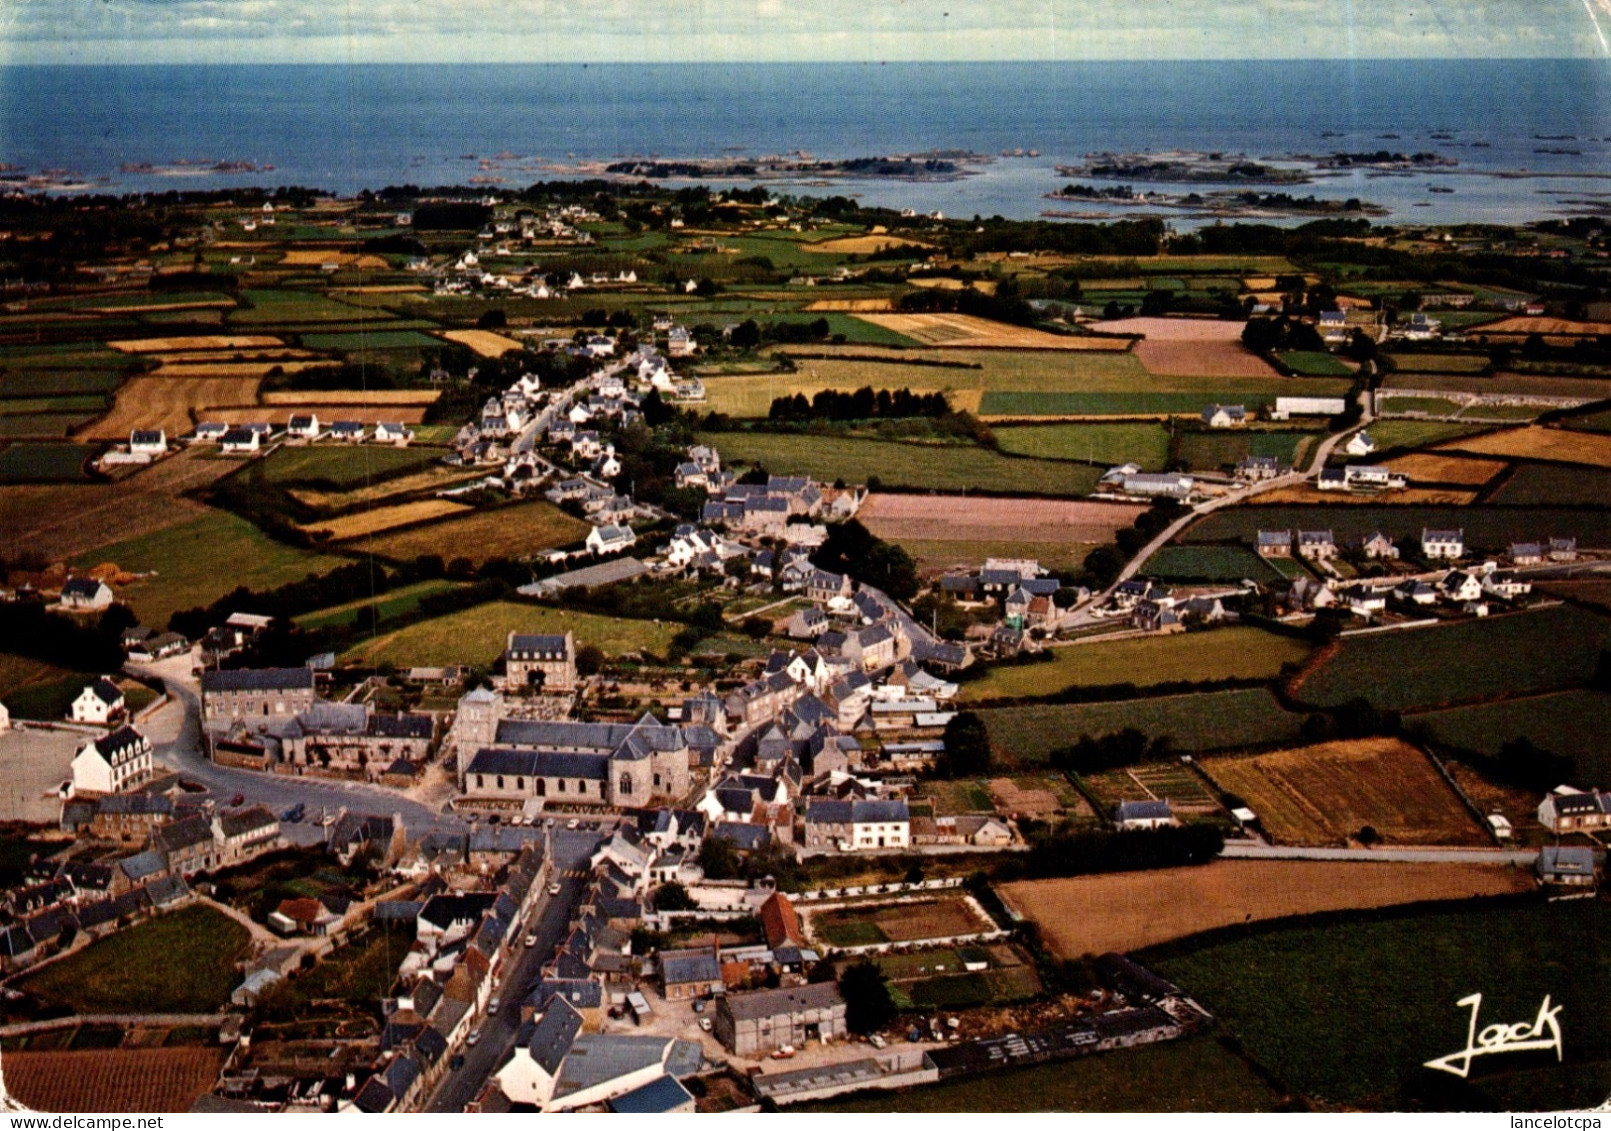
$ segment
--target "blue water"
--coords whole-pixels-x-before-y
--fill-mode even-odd
[[[633,155],[691,157],[807,151],[828,159],[952,147],[994,155],[1004,148],[1038,149],[1040,158],[997,161],[982,176],[945,184],[847,182],[828,191],[856,192],[865,202],[967,215],[1033,216],[1050,205],[1041,195],[1063,183],[1052,167],[1100,150],[1185,149],[1237,151],[1264,158],[1337,150],[1434,150],[1460,160],[1462,173],[1516,169],[1563,174],[1611,173],[1611,65],[1602,60],[1105,63],[650,65],[0,67],[0,160],[28,171],[59,170],[110,191],[296,183],[347,193],[394,184],[464,184],[479,175],[519,186],[554,175],[544,167]],[[1359,174],[1296,190],[1384,202],[1401,219],[1517,221],[1575,210],[1565,202],[1611,192],[1611,181],[1586,177],[1499,179],[1479,176],[1374,178]],[[164,165],[179,161],[239,160],[275,166],[272,171],[175,177],[119,172],[125,163]],[[484,170],[478,161],[502,153],[520,155]],[[1539,154],[1539,147],[1581,149],[1578,156]],[[1427,195],[1431,182],[1455,187],[1455,194]]]

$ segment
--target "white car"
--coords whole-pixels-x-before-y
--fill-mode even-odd
[[[549,884],[548,891],[549,896],[557,896],[561,894],[562,890],[561,884],[557,882]]]
[[[471,1030],[466,1039],[466,1045],[473,1048],[479,1041],[481,1037],[481,1030],[479,1028]]]
[[[524,939],[524,946],[527,948],[531,948],[537,945],[537,935],[534,933],[528,933]]]
[[[577,818],[571,818],[566,825],[567,830],[574,830],[578,829],[580,822]]]

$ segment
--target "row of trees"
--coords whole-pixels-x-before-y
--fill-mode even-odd
[[[904,387],[898,390],[880,389],[875,392],[869,385],[853,392],[822,390],[808,401],[803,393],[773,399],[768,418],[776,422],[799,422],[817,420],[847,421],[920,417],[939,418],[951,413],[950,406],[943,392],[915,393]]]

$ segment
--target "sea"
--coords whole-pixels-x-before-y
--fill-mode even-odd
[[[1051,208],[1105,211],[1084,202],[1053,203],[1044,196],[1070,180],[1055,169],[1101,152],[1211,151],[1270,161],[1337,152],[1434,152],[1458,163],[1437,173],[1350,170],[1282,191],[1377,203],[1398,223],[1516,222],[1611,211],[1611,61],[1577,60],[1382,60],[1202,62],[711,64],[0,66],[0,185],[45,191],[129,193],[251,185],[299,185],[348,194],[395,185],[519,188],[627,157],[732,158],[803,152],[826,159],[962,150],[989,156],[973,176],[943,182],[852,180],[774,185],[778,192],[851,195],[862,203],[956,216],[1036,217]]]

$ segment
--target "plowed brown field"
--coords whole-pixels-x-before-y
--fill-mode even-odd
[[[94,1049],[7,1053],[4,1066],[6,1092],[35,1111],[46,1112],[184,1112],[213,1086],[223,1062],[223,1050],[207,1047],[176,1047],[148,1049]]]
[[[1062,540],[1085,543],[1110,542],[1117,530],[1131,525],[1145,506],[1096,502],[1017,498],[986,498],[950,495],[872,494],[865,502],[856,517],[873,533],[888,540],[914,539],[992,542],[1007,541],[1044,542]]]

